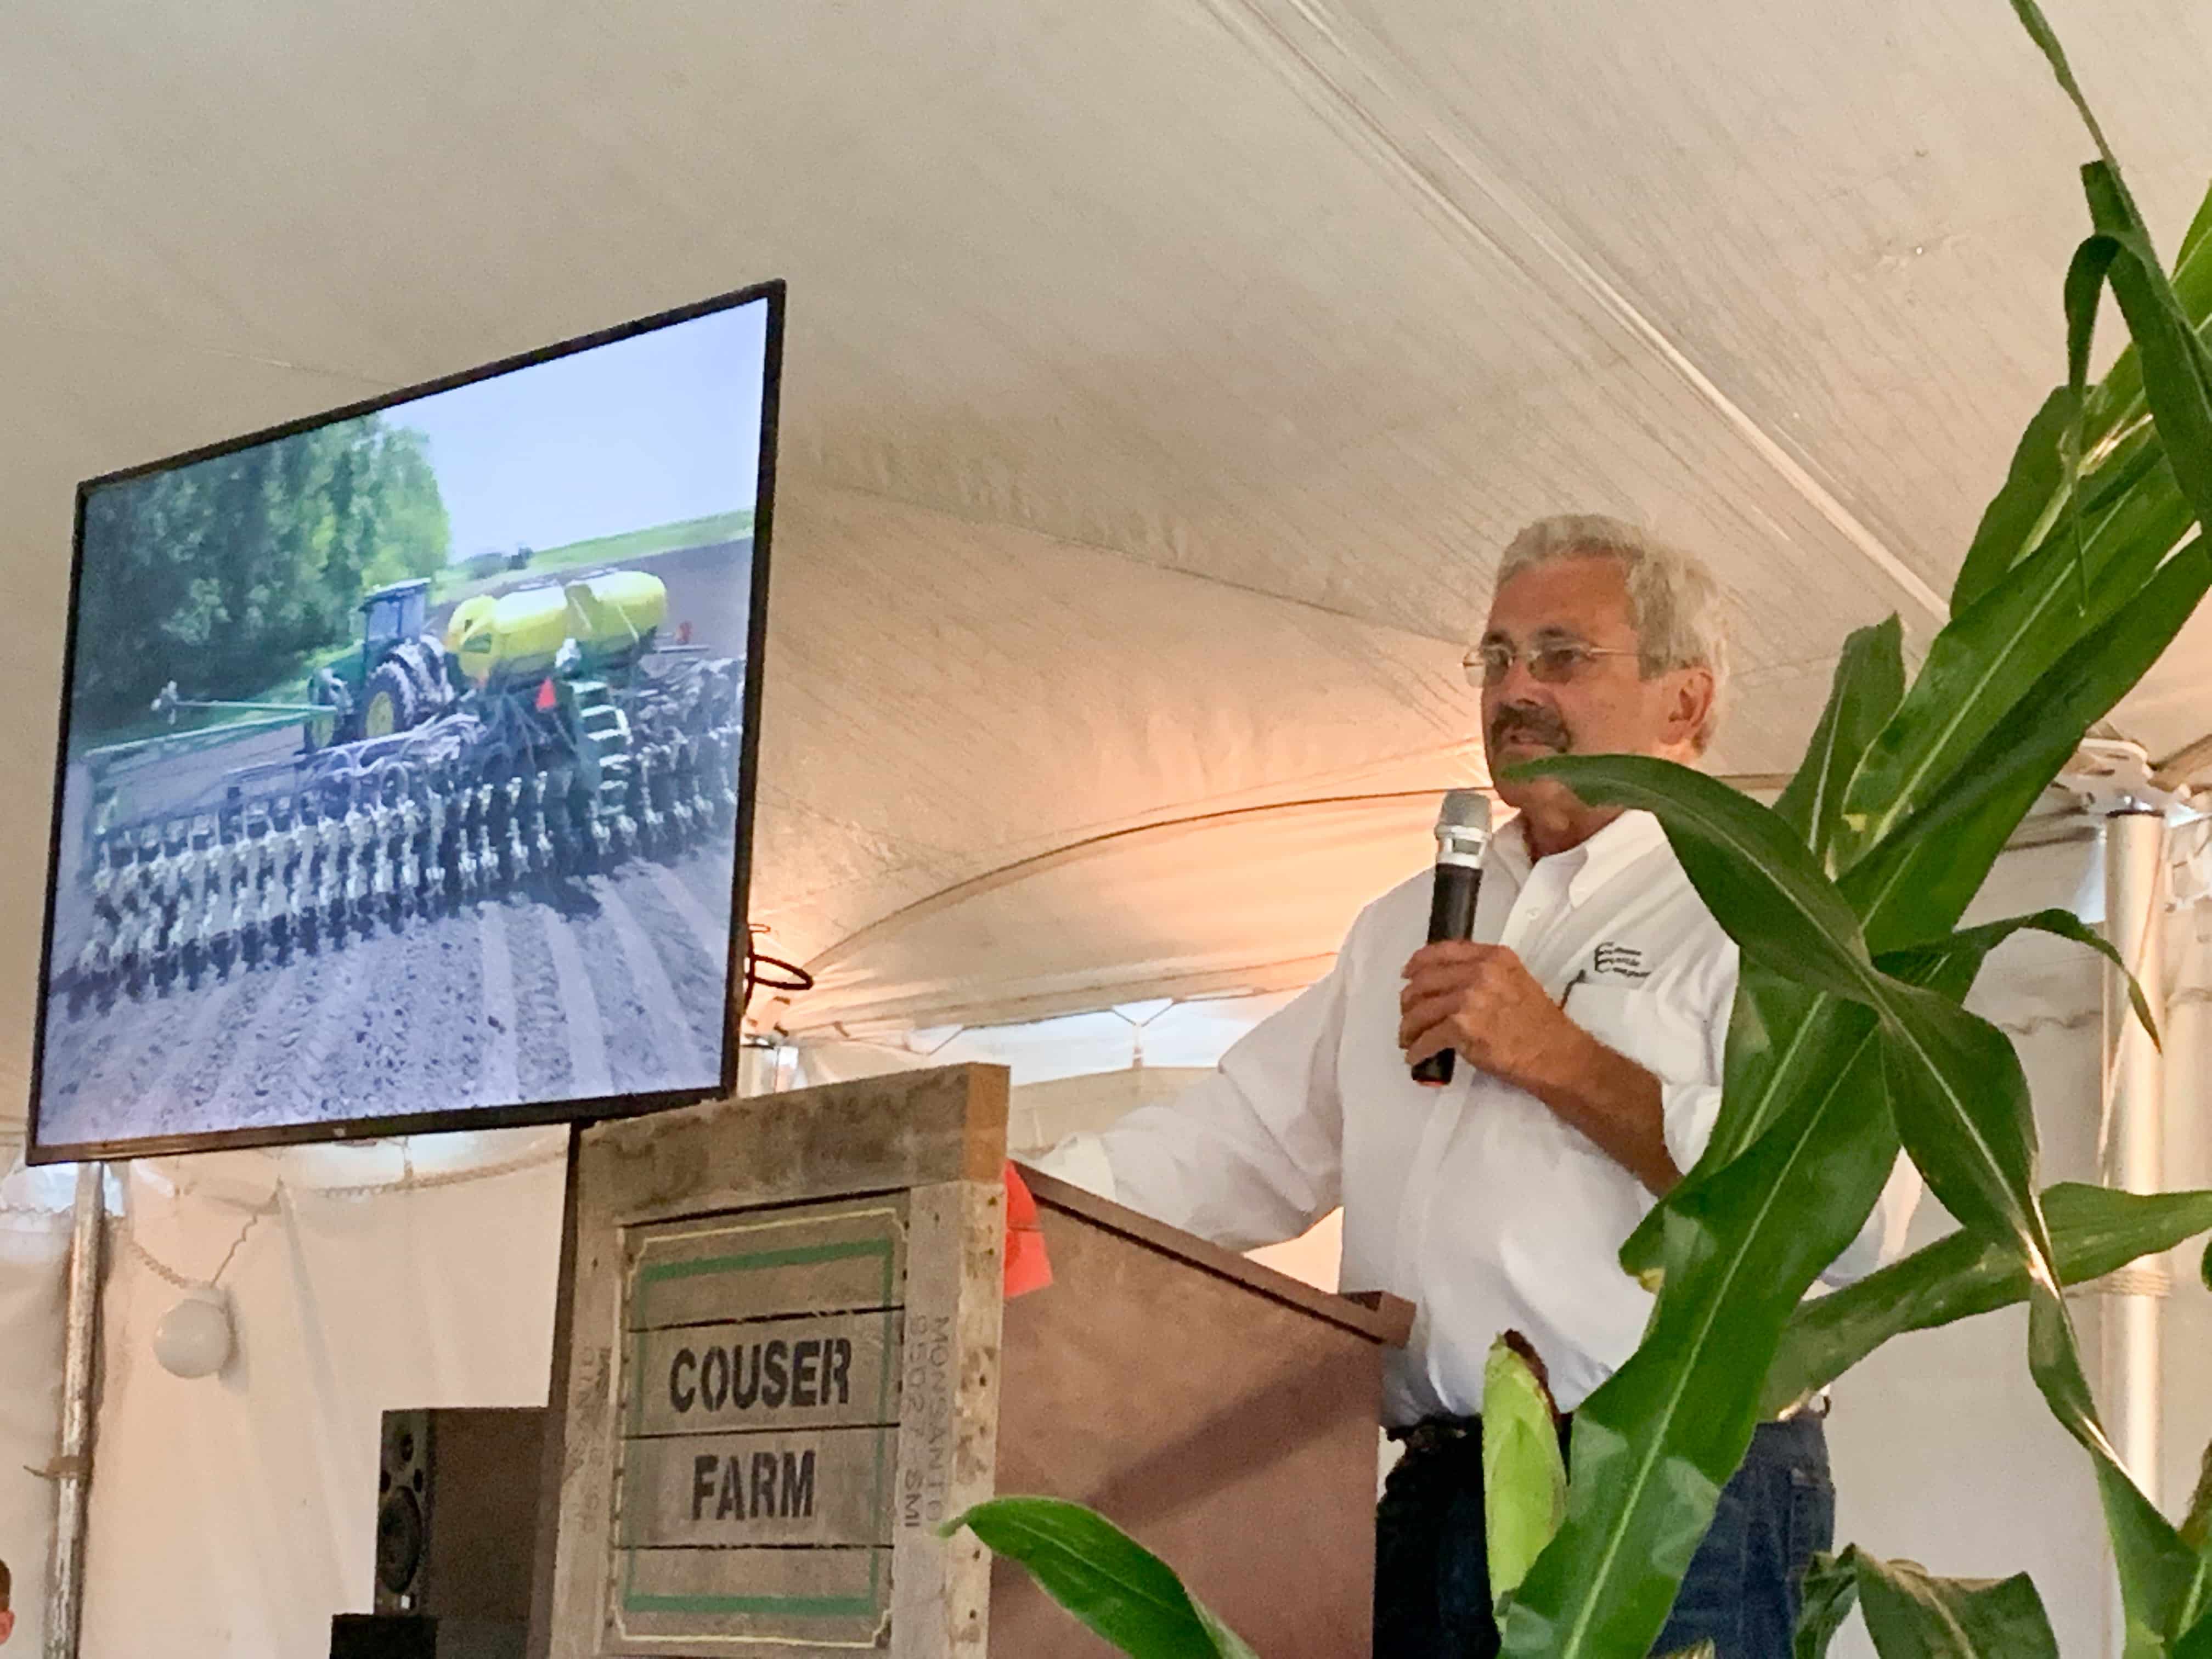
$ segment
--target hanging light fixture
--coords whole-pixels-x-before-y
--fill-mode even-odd
[[[227,1364],[234,1348],[233,1328],[226,1295],[213,1285],[190,1287],[156,1325],[151,1342],[156,1358],[165,1370],[181,1378],[197,1378],[218,1373]]]

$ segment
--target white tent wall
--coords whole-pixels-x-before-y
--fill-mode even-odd
[[[57,1185],[20,1172],[0,1182],[0,1555],[12,1578],[10,1604],[17,1617],[13,1643],[27,1652],[42,1651],[46,1582],[54,1519],[55,1486],[38,1472],[47,1468],[58,1451],[70,1217]],[[21,1149],[18,1139],[0,1130],[0,1170],[7,1169]]]
[[[507,1173],[406,1188],[401,1146],[210,1155],[133,1167],[128,1179],[128,1223],[110,1253],[82,1651],[89,1659],[159,1654],[181,1659],[252,1659],[326,1652],[332,1613],[370,1609],[380,1412],[398,1407],[543,1405],[546,1394],[562,1187],[564,1132],[521,1131],[417,1141],[420,1154],[507,1169]],[[236,1247],[220,1284],[229,1297],[237,1352],[217,1376],[181,1380],[161,1368],[149,1346],[154,1328],[179,1294],[144,1258],[192,1279],[213,1276]],[[336,1182],[380,1187],[359,1195],[326,1191]]]

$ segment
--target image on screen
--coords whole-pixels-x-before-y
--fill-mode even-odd
[[[33,1155],[364,1133],[363,1125],[518,1121],[570,1103],[708,1093],[721,1085],[746,812],[749,642],[756,638],[756,520],[772,447],[771,298],[757,295],[377,408],[82,487],[33,1117]]]

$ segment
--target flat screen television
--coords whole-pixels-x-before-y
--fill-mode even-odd
[[[30,1116],[30,1159],[41,1162],[558,1121],[653,1109],[731,1091],[738,1056],[731,991],[742,971],[784,289],[771,283],[312,418],[89,481],[79,486]]]

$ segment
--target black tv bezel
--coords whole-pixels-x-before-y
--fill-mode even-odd
[[[33,1164],[128,1159],[252,1147],[374,1139],[402,1135],[547,1125],[636,1115],[733,1094],[742,1047],[737,1011],[749,939],[748,917],[787,283],[779,277],[378,396],[82,481],[76,490],[41,945],[31,1060],[25,1162]],[[718,1086],[356,1117],[337,1121],[56,1144],[41,1141],[39,1113],[42,1097],[74,682],[87,500],[91,492],[109,485],[182,467],[716,313],[764,301],[768,303],[739,768],[721,1071]]]

